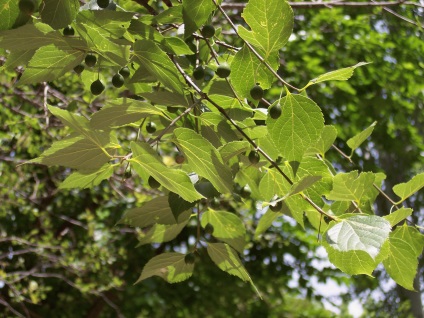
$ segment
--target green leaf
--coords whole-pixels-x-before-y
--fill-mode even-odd
[[[334,177],[333,182],[333,188],[331,192],[325,196],[330,200],[347,201],[352,201],[361,202],[361,200],[365,200],[372,196],[373,184],[375,180],[375,175],[370,172],[363,172],[358,175],[358,171],[352,171],[348,173],[339,173]]]
[[[413,210],[409,208],[407,208],[403,207],[389,214],[384,216],[383,218],[390,222],[391,226],[393,227],[404,220],[412,214]]]
[[[269,201],[276,195],[280,197],[284,197],[289,191],[291,186],[288,182],[279,172],[274,169],[270,169],[262,178],[259,184],[259,187],[262,198],[266,201]]]
[[[167,9],[159,13],[158,15],[154,16],[154,21],[159,24],[183,23],[182,12],[182,5],[175,5],[174,3],[174,6]]]
[[[136,284],[152,276],[158,276],[162,278],[169,283],[175,283],[184,281],[191,277],[194,269],[194,264],[186,264],[184,259],[185,255],[179,253],[172,252],[168,253],[164,253],[156,256],[149,260],[149,261],[144,267],[140,277],[136,282]]]
[[[60,184],[59,189],[83,188],[92,188],[100,184],[103,180],[107,179],[112,176],[114,169],[114,165],[106,164],[96,170],[83,171],[79,171],[75,172],[70,175]]]
[[[256,291],[259,297],[261,297],[260,294],[242,263],[237,254],[237,252],[228,245],[224,243],[208,243],[207,250],[209,255],[212,260],[221,270],[238,277],[246,282],[250,282]]]
[[[76,17],[77,22],[76,26],[78,30],[80,25],[90,26],[96,29],[103,37],[108,38],[115,38],[117,39],[123,36],[130,25],[132,21],[133,13],[131,12],[122,12],[107,10],[83,10],[78,13],[77,18]]]
[[[353,153],[353,151],[359,147],[372,133],[377,123],[378,122],[373,122],[370,126],[355,136],[351,138],[347,141],[347,144],[352,150],[351,156]]]
[[[30,16],[25,14],[21,13],[19,9],[17,0],[3,0],[0,6],[0,30],[6,30],[18,27],[25,24],[30,18]]]
[[[141,207],[133,208],[126,211],[124,215],[119,222],[119,224],[127,224],[134,227],[140,227],[142,228],[150,226],[154,224],[172,225],[186,222],[190,218],[191,212],[189,209],[178,214],[174,214],[171,209],[169,205],[167,196],[160,196],[162,197],[157,197],[147,202]]]
[[[79,0],[44,0],[40,8],[40,12],[41,20],[45,23],[49,25],[54,29],[58,29],[63,28],[70,24],[74,19],[80,7]]]
[[[223,211],[207,210],[202,216],[201,223],[202,227],[206,227],[207,224],[211,224],[213,226],[214,230],[212,234],[214,237],[227,243],[239,252],[243,253],[246,242],[246,230],[243,223],[238,216],[232,213]]]
[[[279,212],[274,212],[268,209],[266,213],[262,216],[261,217],[256,228],[254,236],[256,240],[260,237],[260,235],[267,231],[269,227],[271,227],[273,222],[279,217],[283,215],[283,213]]]
[[[355,65],[350,67],[344,68],[334,71],[329,72],[319,76],[317,78],[310,80],[310,81],[306,86],[301,89],[304,90],[308,87],[314,84],[321,83],[321,82],[334,80],[341,81],[347,80],[352,76],[355,69],[356,68],[364,65],[371,64],[367,62],[360,62]]]
[[[324,246],[328,254],[329,259],[332,264],[342,271],[350,275],[354,275],[365,274],[370,276],[377,265],[375,260],[367,253],[361,250],[357,250],[345,252],[335,249],[329,245],[324,241]]]
[[[194,32],[207,21],[212,12],[215,8],[214,2],[210,0],[184,0],[182,9],[184,25],[184,34],[186,38]],[[223,0],[220,0],[215,2],[219,3]]]
[[[183,171],[170,168],[163,163],[161,157],[146,143],[139,143],[131,142],[131,148],[133,152],[133,158],[127,160],[132,163],[135,170],[145,170],[163,186],[172,192],[179,194],[185,201],[193,202],[204,197],[196,191],[188,175]],[[144,175],[141,171],[140,175]]]
[[[249,149],[249,143],[246,141],[234,141],[225,144],[219,148],[219,151],[224,162],[228,161],[232,158],[244,152]]]
[[[216,148],[200,135],[190,129],[184,128],[178,128],[174,130],[175,138],[180,150],[184,153],[188,165],[199,175],[209,180],[220,193],[227,193],[232,191],[232,174],[230,168],[224,164],[220,154]]]
[[[178,224],[168,225],[158,224],[154,224],[151,229],[150,229],[145,233],[143,235],[139,240],[137,247],[147,244],[168,242],[176,238],[181,232],[187,224],[189,220]]]
[[[287,42],[293,30],[293,12],[289,4],[283,0],[250,0],[247,4],[242,14],[242,16],[251,29],[251,31],[249,31],[242,26],[238,26],[238,32],[241,38],[258,48],[262,49],[265,53],[265,60],[273,52],[279,51]]]
[[[30,49],[32,50],[20,51],[14,51],[9,54],[5,63],[4,68],[8,70],[13,70],[15,67],[20,66],[26,66],[29,61],[30,61],[36,50]]]
[[[310,187],[315,183],[322,179],[322,177],[320,176],[313,176],[309,175],[302,178],[298,181],[293,184],[291,189],[289,193],[289,195],[294,195],[299,193]]]
[[[165,52],[163,52],[152,40],[139,40],[134,45],[134,54],[140,61],[150,74],[155,76],[166,88],[178,93],[183,94],[184,81],[177,69]]]
[[[189,107],[190,105],[185,96],[180,94],[163,90],[158,90],[158,91],[143,93],[139,94],[143,97],[147,99],[151,102],[155,104],[167,106],[182,106]]]
[[[108,100],[104,106],[97,112],[93,114],[89,125],[95,129],[109,129],[113,127],[118,127],[137,122],[143,118],[153,115],[157,115],[164,116],[162,111],[157,107],[145,102],[127,98],[120,98],[113,100]]]
[[[401,183],[394,186],[393,189],[394,193],[400,197],[401,199],[398,203],[402,202],[415,193],[424,187],[424,173],[420,173],[412,178],[411,180],[405,183]]]
[[[110,160],[110,157],[101,149],[106,145],[101,145],[101,148],[92,141],[81,136],[71,136],[55,142],[51,146],[51,147],[42,153],[40,157],[34,159],[27,162],[28,163],[38,163],[50,166],[61,166],[83,170],[93,170],[98,169]]]
[[[407,289],[414,290],[413,283],[415,277],[417,273],[418,259],[422,252],[424,247],[424,236],[416,229],[405,224],[403,226],[395,228],[397,229],[391,233],[389,239],[389,256],[383,262],[387,272],[395,281],[397,283]]]
[[[181,38],[175,37],[165,37],[162,41],[161,43],[172,53],[178,56],[183,55],[190,55],[194,54],[194,53],[190,48]]]
[[[22,85],[47,81],[51,81],[56,79],[73,69],[76,65],[80,64],[85,54],[82,50],[65,51],[58,49],[55,45],[51,44],[51,45],[44,46],[38,49],[32,57],[21,78],[18,83]]]
[[[235,55],[231,65],[231,73],[230,75],[231,83],[238,96],[242,98],[250,98],[250,91],[252,87],[258,83],[264,89],[270,88],[274,80],[274,76],[258,59],[249,49],[247,46],[243,46],[243,48],[239,51]],[[275,71],[278,67],[278,54],[276,53],[269,57],[268,58],[268,62]]]
[[[317,142],[308,149],[307,154],[314,154],[318,153],[319,154],[324,158],[325,158],[325,153],[329,150],[336,139],[338,132],[337,134],[337,129],[333,126],[329,125],[325,125],[321,131],[321,135]]]
[[[326,235],[326,241],[332,248],[341,252],[360,251],[366,252],[374,259],[377,257],[383,244],[387,239],[391,230],[391,226],[388,221],[381,217],[375,216],[357,215],[344,219],[327,230]]]
[[[64,42],[63,37],[54,32],[49,26],[42,23],[37,23],[37,25],[31,24],[27,24],[16,29],[4,31],[0,31],[0,47],[12,51],[25,51],[38,48],[52,44],[56,44]],[[50,30],[46,30],[43,26],[47,26]]]
[[[266,122],[270,136],[276,146],[280,151],[282,156],[289,161],[296,161],[300,162],[307,149],[316,143],[324,126],[324,119],[320,108],[310,99],[300,95],[290,94],[274,103],[281,103],[282,111],[281,116],[277,119],[268,118]]]

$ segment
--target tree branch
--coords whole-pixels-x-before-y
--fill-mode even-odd
[[[390,1],[368,2],[354,2],[332,1],[319,1],[315,2],[289,2],[289,5],[293,8],[321,8],[344,7],[376,7],[399,6],[404,5],[409,6],[424,7],[424,5],[416,2],[408,1]],[[246,5],[245,3],[233,3],[225,2],[221,4],[221,7],[225,9],[240,10],[244,9]]]

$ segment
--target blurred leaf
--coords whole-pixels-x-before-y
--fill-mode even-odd
[[[140,238],[137,247],[147,244],[168,242],[176,238],[180,232],[184,229],[188,222],[188,220],[181,223],[171,225],[155,224]]]

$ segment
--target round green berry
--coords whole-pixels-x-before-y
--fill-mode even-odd
[[[154,122],[150,122],[148,123],[147,123],[146,127],[146,131],[151,134],[155,133],[156,131],[156,124]]]
[[[112,85],[117,88],[119,88],[123,86],[124,84],[124,77],[120,74],[119,73],[115,74],[112,78]]]
[[[91,84],[90,90],[91,88],[91,93],[94,95],[98,95],[102,93],[104,91],[105,87],[103,83],[99,79],[95,81]]]
[[[250,91],[250,96],[255,100],[259,100],[263,98],[264,92],[260,85],[255,85],[255,87],[254,85]]]
[[[204,25],[201,31],[202,36],[206,38],[210,38],[214,36],[215,32],[215,28],[211,25]]]
[[[229,76],[231,72],[231,70],[228,64],[224,63],[224,64],[219,65],[216,71],[217,76],[221,78],[225,78]]]

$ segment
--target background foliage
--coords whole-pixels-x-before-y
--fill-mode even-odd
[[[57,16],[52,12],[57,2],[45,0],[33,17],[20,13],[16,1],[6,1],[0,9],[0,36],[1,62],[1,151],[0,300],[4,316],[42,317],[53,314],[63,317],[87,316],[194,317],[333,317],[321,302],[331,302],[347,317],[347,303],[354,294],[362,298],[366,317],[420,317],[423,265],[420,256],[416,277],[413,264],[389,274],[405,287],[414,280],[415,293],[392,282],[382,266],[372,272],[377,279],[364,276],[349,277],[329,264],[317,237],[318,219],[293,208],[299,200],[283,211],[293,218],[277,215],[262,209],[275,193],[267,188],[267,183],[258,183],[258,170],[251,166],[247,155],[253,148],[244,140],[218,153],[211,148],[239,137],[216,112],[203,112],[206,108],[213,109],[213,102],[180,97],[188,91],[185,79],[175,69],[175,60],[190,77],[200,61],[206,66],[204,81],[193,81],[225,108],[233,119],[276,160],[278,155],[262,136],[265,120],[273,140],[280,139],[281,124],[256,112],[255,121],[246,118],[251,105],[265,109],[283,94],[282,107],[303,105],[314,112],[316,103],[321,109],[330,136],[336,130],[338,136],[329,152],[326,141],[313,152],[322,153],[338,172],[361,171],[385,172],[386,176],[382,188],[392,198],[405,198],[398,220],[388,219],[392,226],[405,219],[410,220],[389,234],[403,239],[412,232],[406,256],[415,251],[414,260],[422,253],[422,235],[404,228],[423,224],[421,181],[423,169],[423,53],[422,29],[391,14],[381,6],[343,7],[321,7],[293,6],[294,21],[277,15],[289,12],[288,4],[278,1],[281,11],[275,9],[276,2],[252,1],[243,13],[238,3],[223,3],[222,7],[233,22],[244,27],[237,38],[221,12],[214,10],[213,2],[183,1],[182,17],[178,2],[121,1],[105,10],[99,10],[94,0],[85,4],[69,0]],[[216,252],[199,249],[196,257],[194,275],[186,282],[170,285],[158,278],[150,278],[134,286],[148,260],[168,252],[188,253],[198,244],[198,229]],[[112,151],[119,140],[121,155],[134,154],[128,161],[112,161],[112,168],[101,166],[109,160],[98,150],[94,162],[76,157],[38,157],[55,142],[60,148],[73,130],[72,138],[82,138]],[[324,73],[354,65],[361,61],[373,63],[356,69],[349,81],[328,81],[308,86],[307,96],[287,95],[281,85],[246,47],[234,56],[235,49],[243,46],[243,39],[249,41],[286,82],[299,88]],[[177,214],[184,222],[169,221],[169,213],[157,223],[149,217],[136,218],[144,201],[151,207],[168,206],[165,187],[189,201],[200,199],[199,192],[209,198],[196,204],[193,212],[210,205],[214,209],[204,210],[199,229],[195,217],[185,218],[184,211],[195,205],[184,206]],[[262,102],[252,101],[240,108],[232,99],[225,81],[212,74],[223,61],[231,65],[231,83],[238,96],[249,99],[249,90],[257,82],[267,89]],[[371,174],[351,175],[339,174],[326,191],[327,199],[337,200],[347,195],[341,185],[360,183],[359,190],[365,187]],[[312,119],[308,111],[295,127],[309,120],[317,131],[315,137],[308,128],[285,159],[301,161],[309,146],[304,137],[317,138],[321,132],[320,115]],[[230,244],[234,256],[247,272],[229,276],[214,264],[223,261],[218,241]],[[269,13],[269,20],[285,18],[284,26],[265,38],[255,18],[261,11]],[[341,299],[323,298],[313,281],[324,282],[330,279],[341,285]],[[423,20],[422,4],[397,5],[391,9],[413,22]],[[367,201],[360,208],[382,216],[390,213],[393,203],[379,194],[373,206]],[[71,69],[82,62],[88,50],[99,56],[100,67],[86,68],[79,76]],[[113,75],[128,63],[131,75],[122,88],[114,88],[110,82]],[[193,166],[181,165],[182,171],[168,168],[178,166],[175,144],[191,164],[201,152],[213,151]],[[241,166],[233,192],[232,166],[216,162],[223,154]],[[186,173],[192,171],[207,180],[223,195],[218,196],[207,182],[198,183],[195,192]],[[206,22],[218,29],[215,37],[206,42],[198,30]],[[107,89],[97,97],[90,92],[90,84],[100,77]],[[228,224],[248,238],[246,247],[239,237],[228,236]],[[141,137],[150,143],[165,138],[156,148],[131,142]],[[75,28],[76,36],[63,36],[62,31],[69,23]],[[150,174],[163,185],[155,190],[147,181]],[[157,126],[156,134],[149,134],[145,127],[150,120]],[[394,187],[416,175],[410,188]],[[202,232],[207,223],[214,225],[213,236]],[[86,176],[99,168],[103,171],[97,180]],[[356,264],[347,269],[329,257],[343,271],[357,271]],[[113,135],[93,133],[94,129],[106,131],[113,126]],[[176,118],[178,127],[160,134]],[[176,254],[178,264],[185,268],[184,255]],[[244,198],[243,187],[249,183],[250,198]],[[29,160],[50,165],[19,165]],[[174,28],[184,22],[185,36]],[[207,171],[208,162],[215,162],[215,171]],[[292,147],[286,136],[281,135],[285,147]],[[162,34],[153,30],[149,25],[159,25]],[[164,230],[173,240],[164,243]],[[146,277],[160,272],[143,271]],[[211,48],[217,52],[216,61],[211,56]],[[262,155],[259,168],[267,165]],[[267,39],[275,40],[275,46],[269,46]],[[196,128],[209,142],[199,138]],[[263,300],[254,292],[256,287],[261,293]],[[255,288],[241,280],[253,281]],[[284,171],[290,174],[291,167],[286,165]],[[327,225],[321,221],[321,234]],[[252,72],[252,65],[261,70]],[[311,168],[323,171],[320,165]]]

